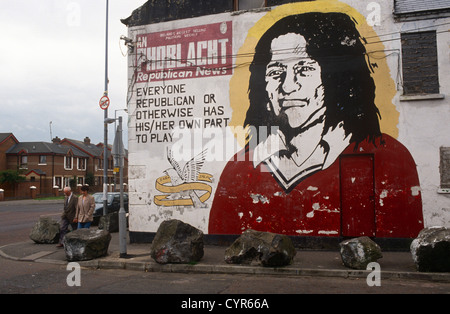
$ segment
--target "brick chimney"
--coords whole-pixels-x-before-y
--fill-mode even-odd
[[[60,144],[61,140],[60,138],[56,136],[56,137],[52,139],[52,142],[56,144]]]
[[[90,145],[91,141],[89,137],[85,137],[84,142],[86,145]]]

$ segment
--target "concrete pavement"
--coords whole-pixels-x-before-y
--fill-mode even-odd
[[[225,263],[224,256],[226,247],[222,246],[206,245],[204,249],[204,256],[197,264],[158,264],[150,256],[150,244],[136,243],[127,243],[127,258],[119,258],[119,234],[113,232],[107,256],[93,260],[78,262],[83,267],[102,269],[118,269],[151,272],[168,272],[246,274],[286,276],[318,276],[347,278],[352,277],[366,278],[372,272],[368,270],[355,270],[347,268],[343,265],[338,251],[298,250],[293,262],[290,266],[275,268],[256,265],[238,265]],[[32,240],[0,246],[0,256],[20,262],[22,261],[63,265],[67,264],[64,248],[57,248],[55,244],[35,244]],[[417,271],[413,262],[410,252],[383,252],[383,258],[379,259],[382,279],[394,278],[446,282],[450,282],[450,273],[423,273]]]

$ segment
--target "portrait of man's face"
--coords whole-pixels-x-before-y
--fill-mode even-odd
[[[379,120],[380,114],[374,102],[375,94],[375,85],[371,74],[372,68],[367,58],[364,42],[359,33],[354,22],[348,15],[340,13],[329,13],[312,12],[302,14],[286,16],[275,23],[262,35],[255,47],[253,60],[249,68],[250,74],[248,93],[249,105],[243,126],[268,127],[277,126],[283,135],[289,154],[297,151],[299,147],[310,146],[314,148],[319,140],[327,152],[334,146],[341,150],[343,140],[358,144],[368,139],[372,142],[381,135]],[[306,134],[314,129],[316,136],[320,126],[322,139]],[[299,143],[299,134],[308,142],[304,144]],[[264,141],[263,135],[257,140]],[[258,134],[255,130],[251,136]]]
[[[326,13],[312,12],[303,14],[287,16],[273,24],[261,37],[255,47],[253,60],[249,68],[250,72],[248,94],[249,104],[244,125],[256,127],[250,130],[251,138],[256,138],[255,143],[254,167],[259,165],[258,161],[262,158],[279,183],[287,190],[294,188],[297,184],[309,176],[330,166],[350,143],[357,145],[366,140],[373,141],[381,135],[379,123],[379,111],[374,102],[375,88],[364,45],[355,23],[349,16],[341,13]],[[259,127],[278,128],[276,133],[270,133],[270,140],[255,129]],[[275,138],[279,146],[270,143]]]
[[[270,103],[270,110],[273,110],[276,116],[285,115],[288,123],[291,128],[303,128],[313,121],[324,106],[323,95],[323,88],[321,76],[321,68],[317,61],[311,58],[306,51],[306,40],[301,34],[290,33],[274,38],[271,44],[272,57],[266,68],[266,89]]]

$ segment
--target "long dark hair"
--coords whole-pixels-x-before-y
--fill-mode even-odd
[[[254,126],[267,126],[269,131],[277,120],[274,113],[265,109],[269,101],[265,82],[266,66],[272,58],[271,45],[273,39],[288,33],[296,33],[302,35],[307,43],[305,48],[310,57],[317,61],[321,67],[322,82],[324,89],[324,101],[326,108],[324,134],[331,128],[332,129],[342,122],[346,135],[351,134],[350,142],[359,143],[367,139],[372,142],[381,135],[379,123],[379,111],[374,102],[375,94],[375,85],[371,75],[371,66],[366,60],[366,51],[361,37],[356,28],[355,23],[348,15],[341,13],[322,13],[314,12],[288,16],[276,22],[261,38],[256,46],[254,58],[250,68],[249,96],[250,104],[244,124]]]

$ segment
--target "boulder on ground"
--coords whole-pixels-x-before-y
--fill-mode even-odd
[[[410,249],[414,262],[418,271],[423,272],[450,272],[450,229],[448,228],[435,226],[435,227],[426,228],[422,229],[417,238],[412,241]]]
[[[98,229],[102,229],[107,231],[111,233],[118,232],[119,230],[119,217],[118,212],[112,212],[100,217],[99,222]]]
[[[89,260],[105,256],[107,255],[109,245],[111,238],[110,232],[103,230],[85,229],[78,229],[67,234],[64,238],[63,243],[66,255],[67,261],[82,261]]]
[[[51,244],[58,243],[60,234],[60,226],[58,222],[49,217],[41,217],[38,221],[33,227],[31,232],[29,236],[31,240],[32,240],[36,243],[41,244]]]
[[[340,244],[340,252],[342,261],[345,266],[354,269],[365,270],[368,264],[372,262],[376,262],[380,258],[382,258],[382,254],[381,249],[378,244],[377,244],[367,236],[363,236],[361,237],[355,238],[343,241]]]
[[[268,232],[261,232],[250,229],[248,229],[229,247],[225,250],[225,261],[230,264],[258,264],[263,266],[272,267],[285,266],[291,264],[293,259],[296,254],[296,251],[291,239],[287,236]]]
[[[174,219],[162,222],[158,229],[150,249],[150,255],[156,262],[161,264],[174,263],[189,263],[198,262],[203,257],[204,253],[203,248],[204,248],[203,235],[202,231],[190,225],[179,220]]]

